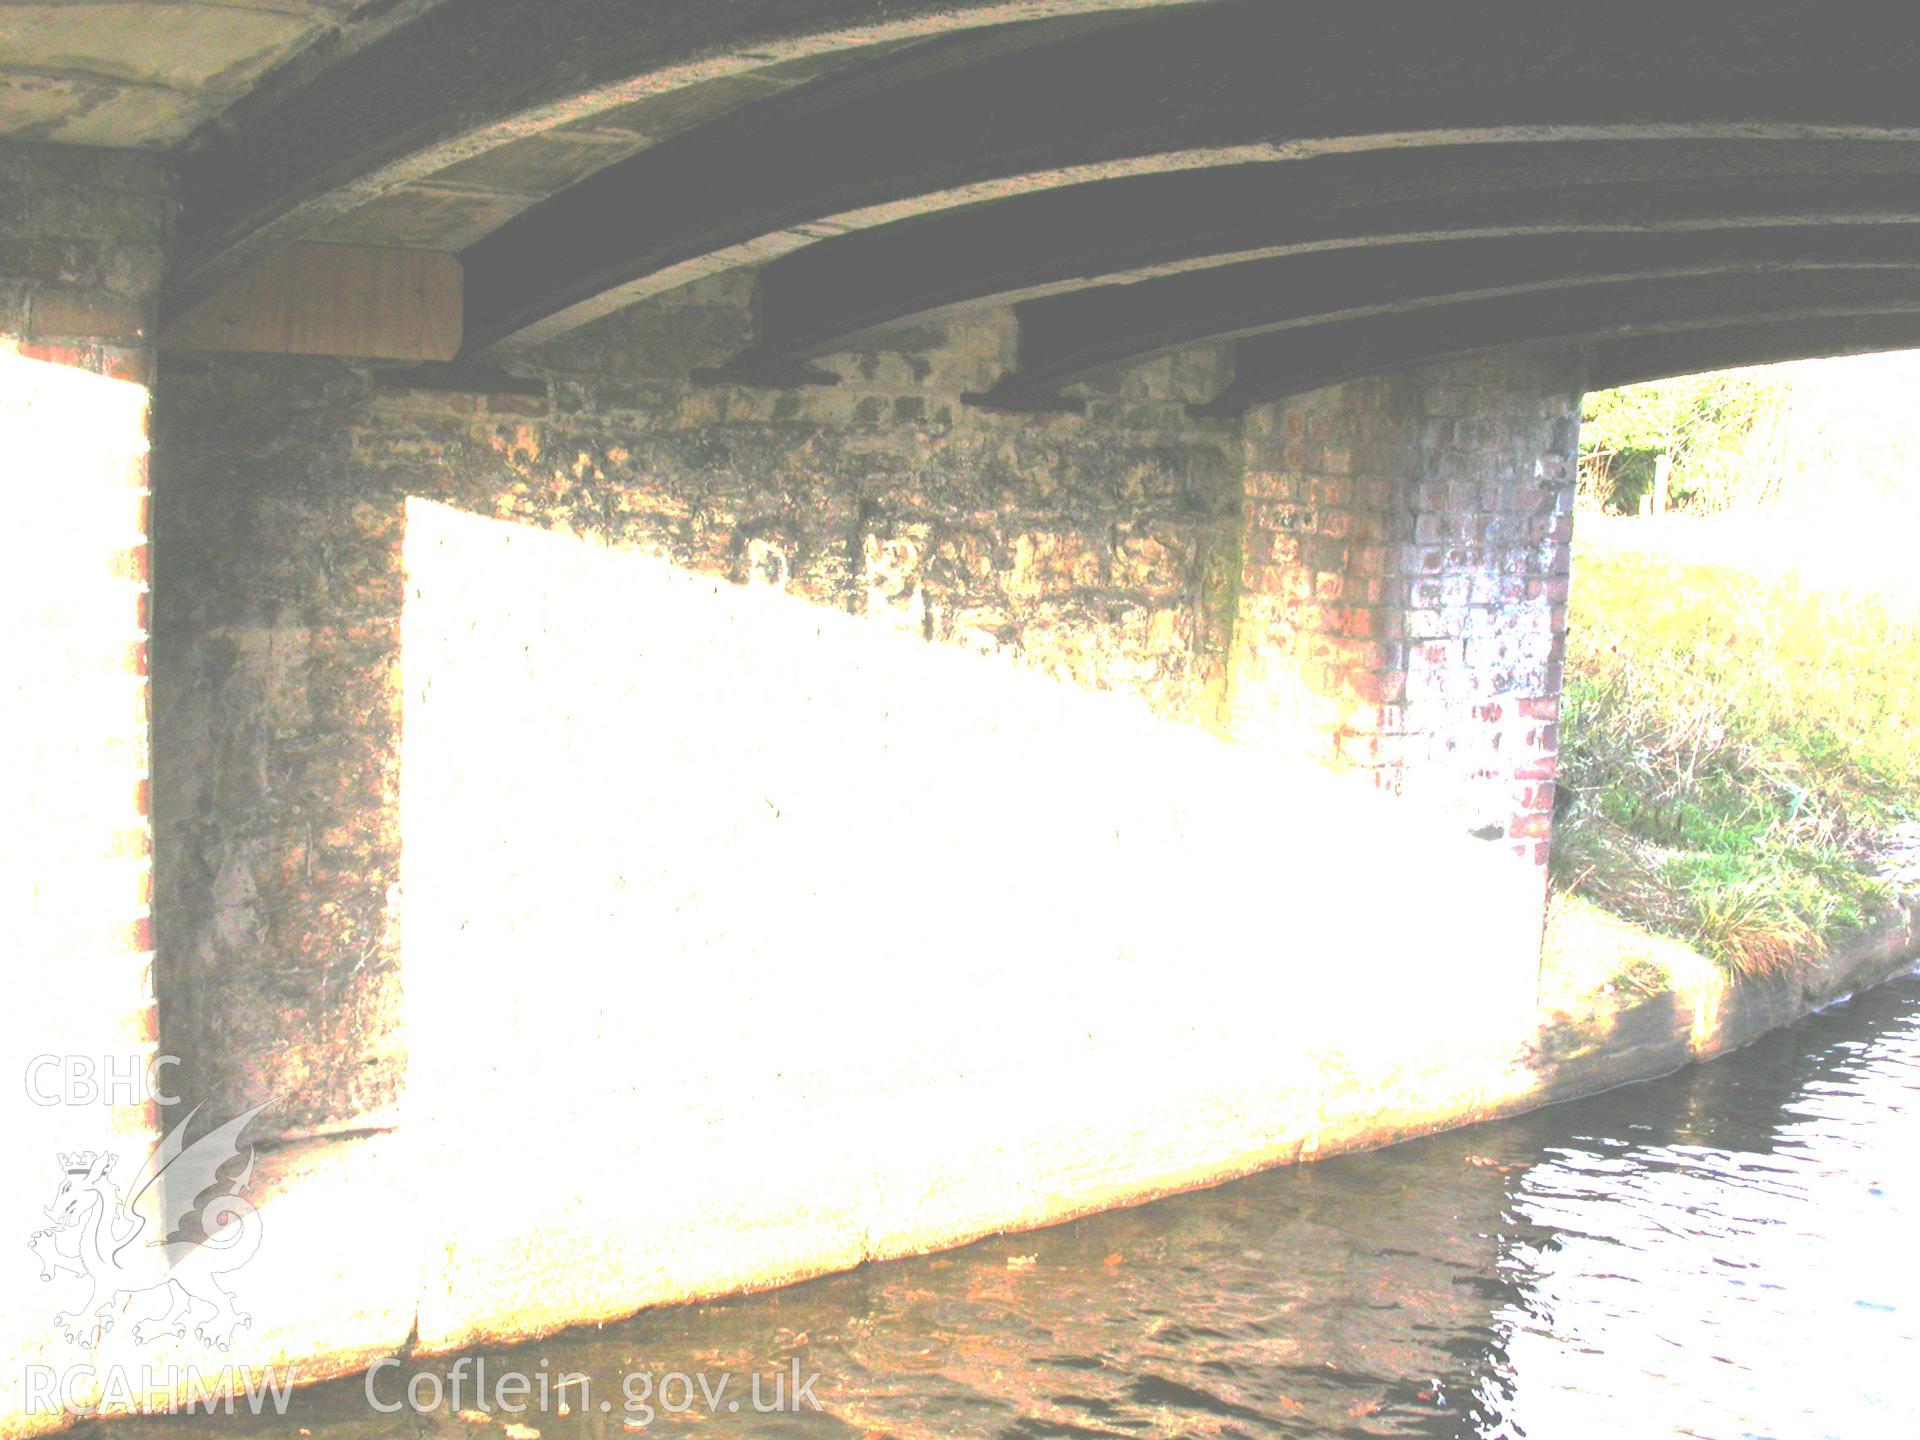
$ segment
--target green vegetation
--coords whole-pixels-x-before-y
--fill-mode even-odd
[[[1754,526],[1727,544],[1728,519],[1613,519],[1590,513],[1579,521],[1562,735],[1562,807],[1553,860],[1555,886],[1743,972],[1779,970],[1820,952],[1832,937],[1869,921],[1888,893],[1870,871],[1878,841],[1891,826],[1920,814],[1920,613],[1880,598],[1809,584],[1793,567],[1798,537],[1790,525]]]
[[[1684,377],[1589,394],[1583,413],[1580,479],[1583,504],[1606,513],[1636,514],[1654,488],[1658,458],[1665,455],[1672,464],[1667,505],[1676,510],[1711,513],[1762,504],[1778,495],[1790,463],[1795,386],[1792,367],[1768,367]]]

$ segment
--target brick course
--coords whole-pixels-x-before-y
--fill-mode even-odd
[[[1247,523],[1241,628],[1236,636],[1232,704],[1235,734],[1300,746],[1365,772],[1378,787],[1445,808],[1467,828],[1544,866],[1551,825],[1581,378],[1563,357],[1517,354],[1355,382],[1258,409],[1245,419]]]

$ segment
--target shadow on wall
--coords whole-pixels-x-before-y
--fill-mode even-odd
[[[1362,785],[1153,716],[1139,699],[1083,691],[1000,660],[931,645],[762,586],[738,587],[652,557],[411,498],[406,509],[400,812],[408,1089],[403,1112],[427,1185],[510,1154],[523,1187],[470,1186],[437,1221],[460,1245],[443,1315],[423,1310],[422,1336],[537,1332],[555,1321],[529,1300],[515,1237],[540,1232],[549,1257],[580,1246],[562,1319],[629,1313],[637,1303],[769,1283],[1141,1197],[1350,1141],[1359,1116],[1392,1125],[1451,1115],[1489,1080],[1488,1054],[1516,1048],[1531,1034],[1539,921],[1535,869]],[[646,1252],[645,1263],[605,1264],[622,1235]]]

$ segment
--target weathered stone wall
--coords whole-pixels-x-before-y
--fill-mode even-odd
[[[694,384],[689,373],[728,355],[747,335],[742,281],[694,286],[515,363],[526,382],[452,393],[336,362],[177,358],[160,397],[158,792],[162,1027],[188,1063],[187,1090],[228,1114],[272,1097],[284,1135],[390,1124],[404,1079],[400,794],[404,505],[409,496],[666,559],[685,571],[774,588],[899,634],[1013,660],[1081,687],[1138,695],[1159,715],[1268,749],[1267,767],[1299,754],[1365,769],[1380,788],[1428,802],[1454,826],[1543,862],[1550,816],[1578,378],[1552,356],[1483,361],[1348,385],[1256,411],[1243,424],[1189,419],[1183,404],[1216,386],[1221,357],[1209,352],[1141,369],[1096,394],[1085,415],[1004,416],[962,404],[1002,366],[1010,334],[1003,316],[903,332],[868,352],[834,358],[841,385],[783,391]]]
[[[1567,396],[1557,368],[1449,369],[1306,398],[1239,423],[1192,418],[1183,402],[1218,390],[1217,355],[1185,357],[1118,378],[1078,414],[1005,416],[961,404],[1006,363],[1004,317],[922,328],[832,361],[841,385],[783,392],[694,382],[745,339],[744,290],[730,281],[681,292],[514,365],[535,382],[440,392],[415,377],[320,361],[170,360],[157,411],[156,803],[162,1037],[190,1063],[182,1089],[220,1115],[272,1100],[267,1129],[287,1140],[261,1171],[276,1234],[309,1235],[320,1218],[339,1245],[276,1245],[250,1273],[265,1293],[324,1297],[249,1336],[259,1355],[364,1357],[408,1331],[428,1350],[512,1336],[925,1250],[1457,1121],[1527,1094],[1541,895],[1533,850],[1511,856],[1509,734],[1483,707],[1540,696],[1556,652],[1535,653],[1557,559]],[[1459,632],[1431,695],[1414,683],[1415,599]],[[1421,515],[1457,507],[1476,529],[1450,544]],[[1344,756],[1380,772],[1364,784],[1315,763]],[[1473,837],[1492,806],[1501,843]]]
[[[409,496],[663,557],[689,572],[772,586],[887,629],[1016,661],[1085,688],[1138,694],[1159,714],[1211,726],[1223,696],[1238,548],[1238,442],[1232,425],[1188,419],[1182,404],[1207,392],[1215,356],[1172,362],[1118,384],[1082,416],[1006,417],[962,405],[958,395],[991,381],[1009,334],[1000,320],[902,335],[892,348],[836,359],[844,384],[792,392],[693,386],[689,368],[723,359],[746,335],[739,285],[701,287],[591,331],[539,359],[552,399],[397,388],[332,362],[171,361],[160,397],[157,653],[163,1027],[189,1059],[189,1090],[226,1114],[272,1097],[283,1134],[381,1124],[390,1119],[402,1078],[399,775],[403,506]],[[500,764],[514,765],[514,736],[500,736]]]
[[[1468,829],[1544,866],[1550,834],[1566,609],[1581,377],[1563,356],[1525,352],[1350,383],[1256,410],[1245,419],[1247,541],[1232,696],[1235,734],[1284,740],[1369,772],[1378,786],[1446,811]]]
[[[156,1119],[145,1072],[155,1053],[148,720],[148,328],[171,209],[168,175],[143,156],[0,144],[0,478],[6,485],[6,519],[0,526],[0,605],[6,617],[0,724],[9,746],[0,774],[0,930],[7,948],[7,1016],[0,1020],[0,1121],[15,1152],[0,1194],[6,1213],[33,1221],[62,1178],[54,1157],[62,1151],[112,1151],[132,1165],[152,1142]],[[10,1430],[27,1364],[59,1357],[65,1346],[35,1307],[8,1304],[0,1339],[0,1434]],[[5,1283],[10,1298],[33,1283],[23,1268]]]

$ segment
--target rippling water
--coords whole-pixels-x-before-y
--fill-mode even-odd
[[[1252,1178],[1205,1192],[929,1258],[881,1265],[759,1297],[651,1312],[626,1323],[486,1356],[491,1368],[587,1374],[587,1404],[517,1418],[547,1437],[622,1435],[627,1373],[735,1375],[715,1414],[694,1391],[686,1413],[668,1414],[651,1394],[649,1434],[992,1437],[1093,1436],[1920,1436],[1920,980],[1909,976],[1705,1067],[1508,1122]],[[287,1417],[218,1422],[233,1434],[395,1435],[488,1433],[450,1414],[378,1416],[357,1379],[301,1393]],[[822,1410],[758,1415],[745,1400],[748,1374],[792,1373],[796,1360]],[[217,1428],[184,1419],[114,1424],[113,1433]]]

